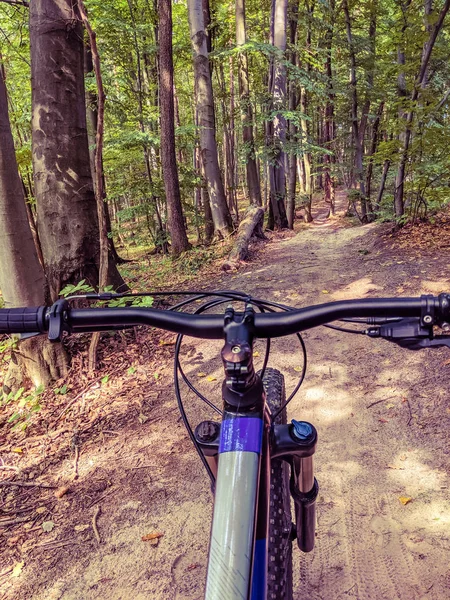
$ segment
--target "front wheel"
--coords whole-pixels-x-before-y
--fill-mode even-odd
[[[289,484],[289,465],[281,459],[272,459],[271,465],[268,555],[267,594],[267,600],[292,600],[293,595],[292,586],[292,539],[291,535],[292,525]],[[285,388],[283,375],[277,370],[268,368],[265,372],[263,382],[266,395],[266,401],[272,413],[278,410],[285,401]],[[287,424],[286,408],[278,416],[275,422],[281,424]]]

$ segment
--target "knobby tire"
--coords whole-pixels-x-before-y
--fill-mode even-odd
[[[267,591],[267,600],[292,600],[293,595],[292,586],[292,539],[291,535],[292,525],[289,485],[289,465],[281,459],[272,459],[271,467],[268,556]],[[278,410],[285,401],[285,388],[283,375],[276,369],[267,368],[265,372],[263,382],[266,395],[266,401],[272,413]],[[287,424],[286,407],[277,417],[275,422],[281,424]]]

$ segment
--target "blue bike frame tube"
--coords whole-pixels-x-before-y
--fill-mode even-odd
[[[264,424],[262,412],[253,411],[247,415],[224,410],[219,449],[219,457],[209,553],[205,600],[249,600],[250,596],[255,535],[256,509],[257,505],[261,455],[263,442]]]
[[[251,600],[266,600],[267,589],[268,557],[268,533],[270,498],[270,477],[271,473],[270,462],[270,447],[269,443],[270,427],[270,415],[266,408],[265,415],[265,421],[262,444],[260,475],[255,534],[255,545],[253,566],[251,596]]]

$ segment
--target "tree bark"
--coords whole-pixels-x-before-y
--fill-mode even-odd
[[[222,269],[227,270],[237,269],[240,261],[248,259],[248,248],[252,237],[256,237],[260,239],[266,239],[263,232],[264,211],[262,207],[251,206],[247,210],[239,226],[235,241],[232,249],[229,255],[228,260],[223,263]]]
[[[172,9],[171,0],[159,0],[158,6],[159,22],[159,68],[160,98],[161,108],[160,112],[161,132],[161,157],[166,198],[168,209],[168,223],[172,246],[172,254],[177,256],[190,248],[185,228],[179,183],[178,171],[176,161],[175,132],[173,59],[172,50]]]
[[[56,300],[63,285],[85,279],[93,286],[97,286],[99,269],[99,247],[98,220],[90,166],[87,132],[83,64],[83,43],[82,28],[76,5],[70,0],[34,0],[30,6],[30,29],[32,92],[32,152],[39,232],[45,264],[45,268],[51,299]],[[124,284],[114,264],[108,270],[108,282],[116,288]]]
[[[270,205],[269,224],[273,219],[273,226],[278,229],[288,227],[285,203],[286,192],[285,159],[284,146],[286,138],[286,121],[284,116],[279,112],[285,108],[286,90],[286,69],[283,61],[286,48],[287,26],[287,0],[272,0],[271,21],[271,43],[278,51],[277,55],[271,60],[269,78],[269,91],[272,102],[272,111],[276,114],[269,124],[269,139],[271,146],[271,162],[269,166],[270,196]]]
[[[295,215],[296,193],[297,176],[296,161],[296,152],[298,128],[293,119],[288,121],[288,131],[290,146],[290,150],[288,158],[288,175],[287,179],[288,185],[286,213],[287,212],[288,227],[293,230]],[[293,0],[290,9],[289,27],[291,48],[290,55],[290,62],[295,66],[297,62],[297,58],[295,48],[297,40],[298,10],[298,0]],[[290,81],[289,86],[289,110],[293,112],[297,109],[298,101],[297,85],[295,81]]]
[[[378,212],[380,209],[382,199],[384,192],[386,182],[391,162],[390,160],[385,160],[383,167],[382,177],[380,183],[379,190],[377,195],[377,199],[374,208],[375,212]]]
[[[361,207],[361,222],[367,222],[367,209],[365,183],[363,171],[363,145],[361,137],[358,116],[357,70],[356,57],[349,10],[348,0],[344,0],[342,5],[344,11],[346,26],[346,31],[350,57],[350,77],[351,99],[351,114],[353,143],[355,151],[355,166],[357,179],[359,184]]]
[[[3,70],[0,63],[0,255],[0,287],[6,308],[44,305],[46,301],[46,282],[43,268],[39,261],[28,219],[23,188],[18,170],[8,112],[7,94]],[[66,374],[68,365],[68,358],[61,344],[52,344],[43,336],[20,341],[16,348],[12,350],[12,361],[4,382],[4,390],[7,394],[12,389],[19,388],[24,379],[32,382],[35,387],[49,384],[51,380],[56,379]]]
[[[246,176],[250,203],[258,206],[262,206],[260,183],[257,168],[255,153],[255,146],[253,132],[253,114],[250,96],[248,70],[248,60],[246,51],[241,50],[238,56],[238,77],[243,141],[246,160]],[[245,0],[236,0],[236,43],[238,47],[246,44]]]
[[[324,144],[327,150],[332,151],[332,146],[334,138],[334,106],[335,96],[333,86],[332,57],[333,27],[335,16],[335,0],[329,0],[329,21],[326,36],[326,55],[325,72],[327,80],[328,93],[327,94],[327,101],[325,109],[324,138]],[[329,216],[335,215],[335,178],[332,172],[335,162],[335,154],[324,154],[324,182],[325,200],[329,205]]]
[[[218,238],[222,238],[229,234],[232,228],[231,217],[226,200],[222,177],[219,166],[216,137],[213,93],[207,46],[202,4],[201,0],[188,0],[188,11],[191,39],[194,57],[195,93],[198,116],[198,123],[200,130],[200,149],[204,171],[206,179],[215,233]]]
[[[304,194],[303,198],[304,220],[307,224],[313,221],[312,212],[312,198],[311,163],[311,155],[307,147],[302,150],[302,155],[298,160],[300,163],[301,171],[303,178],[303,186]],[[305,88],[301,88],[300,105],[300,110],[303,116],[307,114],[308,103],[307,92]],[[309,144],[308,122],[305,118],[301,118],[301,124],[302,144]]]
[[[86,100],[87,136],[88,136],[89,152],[91,171],[95,192],[95,182],[96,178],[95,169],[95,156],[96,140],[98,117],[98,98],[97,93],[91,90],[86,90],[85,96]],[[116,249],[112,235],[111,219],[109,212],[109,204],[106,200],[106,187],[102,161],[102,166],[103,204],[104,215],[106,222],[109,260],[116,264],[121,264],[127,261],[119,256]],[[94,69],[90,44],[85,41],[84,48],[84,71],[85,75],[92,73]],[[124,291],[125,286],[121,286],[121,290]]]
[[[372,131],[372,140],[370,150],[368,156],[369,158],[367,167],[366,180],[366,187],[367,201],[370,214],[373,214],[373,208],[371,200],[371,188],[373,168],[373,157],[377,149],[379,138],[379,129],[380,123],[384,108],[384,101],[382,101],[379,106],[376,117],[373,124]]]

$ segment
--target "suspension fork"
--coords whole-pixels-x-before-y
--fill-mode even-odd
[[[299,549],[305,552],[313,551],[315,539],[316,513],[315,507],[319,488],[318,483],[314,476],[313,465],[313,456],[317,442],[317,432],[314,426],[308,422],[292,420],[289,425],[275,425],[272,432],[271,443],[271,458],[281,458],[288,461],[291,465],[291,474],[290,491],[295,504],[297,542]]]

